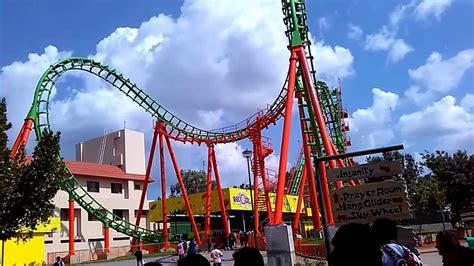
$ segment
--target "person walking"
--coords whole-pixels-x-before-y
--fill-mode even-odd
[[[442,256],[443,266],[470,266],[474,265],[474,250],[470,249],[467,247],[461,246],[458,239],[454,233],[450,231],[440,231],[436,236],[436,247],[438,250],[440,255]]]
[[[55,266],[65,266],[65,265],[60,256],[57,256],[56,258],[56,262],[52,265]]]
[[[188,250],[188,254],[196,254],[197,252],[197,243],[195,241],[194,236],[189,243]]]
[[[143,266],[143,254],[140,248],[140,246],[137,246],[137,248],[134,254],[135,258],[136,256],[137,266]]]
[[[177,250],[179,258],[180,261],[183,258],[184,254],[184,247],[183,242],[180,242],[177,246]]]
[[[211,252],[211,258],[213,262],[213,266],[221,266],[222,264],[222,260],[223,254],[218,248],[214,248]]]
[[[391,266],[404,265],[417,266],[422,265],[421,260],[408,248],[404,246],[397,243],[398,237],[398,229],[395,221],[385,218],[380,218],[374,221],[371,228],[374,235],[375,239],[381,250],[383,254],[382,261],[384,266]]]

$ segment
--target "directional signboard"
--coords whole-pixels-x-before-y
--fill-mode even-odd
[[[375,178],[385,176],[391,176],[403,173],[402,172],[400,159],[395,161],[385,161],[359,165],[350,166],[350,167],[332,169],[327,171],[327,176],[329,181],[345,181],[364,178]]]
[[[410,218],[409,207],[404,181],[385,181],[360,185],[352,187],[346,187],[333,191],[331,195],[332,206],[335,220],[336,226],[353,222],[364,223],[368,223],[378,218],[384,217],[393,219]]]

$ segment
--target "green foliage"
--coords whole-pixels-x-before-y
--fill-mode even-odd
[[[30,162],[26,161],[24,148],[22,146],[14,158],[9,159],[9,149],[7,148],[6,135],[5,131],[11,126],[7,123],[6,112],[6,102],[2,100],[0,110],[0,127],[2,130],[0,134],[0,140],[3,164],[0,165],[1,169],[2,178],[0,178],[0,240],[6,240],[12,238],[16,238],[25,240],[31,237],[31,230],[34,230],[38,224],[47,222],[49,218],[53,215],[54,206],[52,200],[56,193],[60,188],[61,181],[66,174],[65,165],[59,155],[60,147],[59,148],[60,133],[54,133],[47,131],[43,131],[43,136],[35,148]]]
[[[452,222],[456,222],[460,221],[460,213],[473,210],[474,192],[474,155],[469,155],[464,151],[458,151],[451,155],[444,151],[437,151],[434,153],[426,153],[422,155],[424,162],[422,164],[431,170],[430,176],[436,179],[439,183],[438,190],[444,191],[445,201],[451,212]]]
[[[192,194],[206,191],[207,179],[207,172],[200,170],[191,170],[193,169],[183,170],[180,171],[187,194]],[[178,182],[175,184],[170,186],[170,197],[178,197],[182,196],[181,190]],[[217,188],[216,182],[213,179],[211,182],[211,187],[213,190]]]
[[[418,214],[433,214],[440,213],[444,209],[445,203],[445,195],[446,191],[437,178],[431,175],[427,175],[418,178],[414,184],[413,188],[413,192],[411,198],[412,209]]]

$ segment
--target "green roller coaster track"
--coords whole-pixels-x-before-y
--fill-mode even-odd
[[[178,141],[195,143],[220,143],[233,142],[248,137],[250,127],[254,124],[259,116],[261,128],[265,128],[272,123],[282,117],[285,106],[285,100],[287,96],[287,89],[288,77],[287,77],[279,95],[270,107],[235,125],[215,130],[205,130],[195,127],[172,114],[129,80],[115,70],[107,66],[88,58],[75,57],[62,60],[50,66],[41,77],[37,85],[32,106],[27,117],[34,120],[35,133],[38,140],[42,137],[42,131],[50,129],[49,112],[49,106],[51,93],[58,78],[66,72],[74,70],[85,71],[102,79],[117,89],[131,99],[157,120],[162,121],[166,124],[170,137]],[[63,189],[69,193],[71,199],[73,199],[90,214],[107,226],[117,231],[137,239],[148,242],[162,242],[162,233],[139,227],[118,217],[104,207],[87,193],[72,174],[68,171],[69,175],[64,179]],[[288,38],[290,47],[301,45],[305,47],[314,85],[316,85],[315,73],[308,35],[309,30],[306,21],[306,13],[304,0],[282,0],[283,19],[287,29],[285,33]],[[322,150],[318,136],[311,152],[315,155],[321,156]],[[312,112],[308,110],[314,135],[319,135]],[[323,106],[328,106],[322,101]]]

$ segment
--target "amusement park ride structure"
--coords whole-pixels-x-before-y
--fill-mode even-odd
[[[208,148],[207,191],[204,239],[208,239],[210,231],[210,201],[212,169],[216,180],[220,204],[222,221],[227,236],[230,230],[228,226],[216,156],[214,149],[215,145],[249,139],[253,146],[252,170],[254,175],[255,209],[254,221],[256,234],[260,234],[260,225],[258,219],[258,180],[262,180],[267,218],[269,224],[282,224],[283,197],[285,193],[299,195],[294,225],[298,224],[302,201],[307,185],[312,211],[312,221],[315,229],[321,228],[317,196],[315,178],[315,169],[312,163],[318,157],[334,155],[345,151],[350,142],[345,133],[349,128],[344,121],[348,114],[342,109],[341,96],[341,89],[331,90],[322,82],[317,82],[313,62],[304,0],[282,0],[283,20],[287,29],[285,33],[289,40],[290,62],[287,78],[276,100],[264,110],[260,111],[237,124],[216,130],[204,130],[185,122],[167,110],[121,74],[105,65],[88,58],[68,58],[51,65],[43,74],[37,84],[32,105],[12,149],[12,157],[17,151],[21,144],[26,144],[33,126],[38,140],[42,137],[43,130],[50,130],[49,117],[49,106],[51,93],[56,82],[65,72],[73,70],[85,71],[102,79],[129,97],[153,117],[156,121],[144,187],[136,220],[140,221],[156,145],[159,143],[162,194],[163,232],[149,230],[121,219],[105,208],[98,202],[83,188],[72,174],[64,177],[62,188],[70,194],[70,205],[76,202],[90,214],[103,223],[107,237],[109,228],[133,237],[133,241],[160,242],[168,243],[166,200],[166,184],[164,160],[164,151],[165,141],[181,189],[194,234],[198,243],[201,241],[177,161],[171,145],[171,140],[200,145],[205,144]],[[270,203],[268,178],[264,158],[273,152],[269,141],[261,135],[262,130],[275,123],[279,118],[284,118],[279,167],[277,178],[275,207],[273,212]],[[293,98],[297,98],[302,141],[301,151],[288,180],[286,180]],[[329,197],[330,186],[326,177],[326,166],[331,169],[351,164],[350,160],[339,159],[319,164],[322,189],[329,224],[334,224]],[[69,254],[74,255],[74,224],[70,222]],[[335,188],[343,187],[343,182],[334,183]],[[70,206],[70,216],[74,214]],[[350,182],[351,187],[357,183]],[[292,229],[298,231],[297,226]]]

